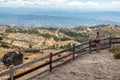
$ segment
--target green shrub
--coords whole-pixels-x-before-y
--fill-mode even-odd
[[[120,48],[118,47],[113,47],[115,48],[111,48],[109,51],[113,53],[120,52]]]
[[[115,52],[115,48],[112,48],[108,51],[112,52]]]
[[[113,56],[115,59],[120,59],[120,53],[114,53]]]
[[[6,48],[10,48],[10,46],[9,45],[5,43],[1,43],[1,46],[0,47]]]
[[[0,40],[4,40],[3,39],[0,35]]]
[[[120,59],[120,48],[118,47],[113,47],[115,48],[111,48],[109,51],[113,53],[113,57],[116,59]]]

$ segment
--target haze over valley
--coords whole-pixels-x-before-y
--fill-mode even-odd
[[[104,11],[106,12],[102,11],[66,11],[48,10],[44,10],[37,8],[38,9],[30,8],[23,8],[25,9],[19,8],[0,8],[0,24],[3,25],[15,25],[19,26],[36,27],[58,27],[62,28],[67,27],[65,28],[70,27],[87,26],[92,26],[96,25],[107,24],[120,25],[120,12],[112,11]]]

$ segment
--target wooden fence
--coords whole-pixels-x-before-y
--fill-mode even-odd
[[[15,66],[11,65],[10,68],[0,72],[0,77],[7,75],[9,75],[9,78],[6,80],[14,80],[22,77],[35,71],[37,71],[37,70],[45,67],[48,66],[48,68],[46,68],[42,71],[38,72],[35,74],[27,78],[26,80],[29,80],[37,76],[38,75],[40,75],[47,72],[51,72],[53,69],[66,63],[70,61],[75,59],[77,57],[84,54],[89,53],[93,53],[91,52],[96,50],[96,48],[95,43],[91,40],[89,41],[88,41],[84,43],[77,45],[73,45],[73,47],[63,50],[53,53],[51,53],[43,57],[30,61],[26,63],[21,64],[17,66]],[[110,47],[114,44],[120,43],[120,38],[113,38],[109,37],[111,38],[103,39],[100,41],[101,46],[101,50],[102,49],[112,48]],[[37,63],[38,62],[43,62],[41,63],[40,63],[36,66],[35,66],[32,68],[20,73],[16,74],[15,75],[15,71],[26,67],[33,64]],[[43,61],[46,60],[48,61]]]

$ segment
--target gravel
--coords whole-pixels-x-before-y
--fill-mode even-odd
[[[32,80],[120,80],[120,60],[116,59],[113,58],[113,53],[109,53],[108,50],[104,50],[99,53],[94,53],[85,55],[81,57],[79,57],[73,61],[70,62],[64,65],[53,70],[53,71],[40,76],[38,76]]]

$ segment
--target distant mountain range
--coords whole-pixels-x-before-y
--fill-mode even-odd
[[[69,12],[65,11],[50,11],[29,9],[28,10],[26,9],[21,10],[13,9],[10,10],[9,8],[4,9],[0,8],[0,24],[16,25],[20,26],[37,27],[68,27],[85,26],[91,26],[103,24],[109,24],[120,25],[120,12],[115,12],[111,11],[105,12],[81,12],[67,11]]]

